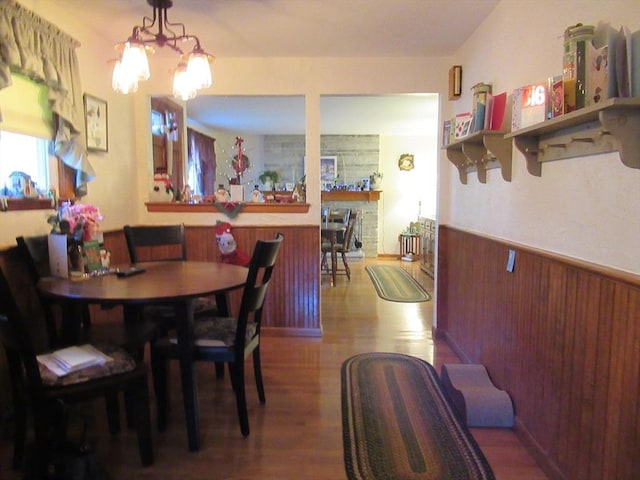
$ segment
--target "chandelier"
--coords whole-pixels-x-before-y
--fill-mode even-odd
[[[120,43],[115,46],[118,56],[115,62],[112,80],[112,86],[115,91],[126,94],[137,91],[139,81],[144,81],[150,77],[148,55],[155,52],[154,45],[161,47],[167,46],[180,54],[180,58],[177,66],[173,72],[173,93],[175,97],[185,101],[195,97],[199,89],[211,87],[212,83],[211,65],[216,58],[202,50],[198,37],[186,33],[184,24],[168,22],[167,10],[173,6],[172,0],[146,0],[153,9],[153,18],[143,17],[142,25],[134,26],[132,34],[126,42]],[[187,54],[178,46],[179,42],[193,42],[195,47]],[[157,32],[151,31],[153,27],[157,27]]]

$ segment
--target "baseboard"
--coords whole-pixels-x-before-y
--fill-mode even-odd
[[[265,336],[278,337],[322,337],[322,328],[301,328],[279,327],[275,327],[261,326],[261,334]]]
[[[351,262],[364,261],[365,257],[365,252],[361,250],[353,250],[355,251],[350,251],[345,254],[349,262]]]
[[[555,463],[548,456],[523,423],[516,417],[514,423],[514,432],[529,453],[538,465],[544,472],[548,476],[549,480],[567,480],[567,477],[563,474]]]
[[[459,346],[455,340],[448,334],[449,333],[445,331],[441,333],[438,331],[440,338],[444,338],[447,343],[454,352],[460,359],[462,363],[468,363],[466,364],[474,363],[465,353]]]

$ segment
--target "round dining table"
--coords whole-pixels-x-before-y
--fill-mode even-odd
[[[80,304],[93,303],[123,305],[125,323],[137,321],[144,305],[172,303],[175,307],[176,318],[184,320],[176,322],[177,344],[181,346],[180,365],[182,387],[189,445],[190,451],[198,451],[200,446],[198,396],[193,357],[193,300],[199,297],[214,295],[216,299],[216,308],[220,316],[231,315],[228,294],[233,290],[242,288],[246,282],[247,268],[235,265],[211,262],[185,261],[158,262],[140,263],[135,266],[145,271],[129,276],[119,276],[115,273],[77,278],[44,277],[38,283],[38,288],[44,296],[64,304]],[[78,329],[77,318],[63,318],[63,331],[70,335]],[[128,265],[121,270],[128,270]]]

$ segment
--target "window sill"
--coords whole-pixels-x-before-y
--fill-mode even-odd
[[[217,207],[212,204],[189,204],[174,202],[175,203],[155,202],[146,202],[145,204],[148,212],[185,213],[196,213],[200,212],[215,213],[223,213]],[[307,213],[311,204],[305,203],[245,203],[240,213]]]
[[[54,210],[52,199],[46,198],[41,199],[39,198],[2,198],[0,201],[0,208],[4,211],[15,211],[38,210]]]

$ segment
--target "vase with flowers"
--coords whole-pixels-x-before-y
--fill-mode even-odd
[[[104,218],[97,206],[76,203],[64,202],[57,210],[55,214],[49,216],[48,221],[52,228],[51,234],[63,234],[68,236],[73,240],[77,242],[95,240],[99,240],[100,230],[100,223]]]
[[[100,225],[103,217],[98,208],[92,205],[66,202],[57,208],[56,213],[48,217],[47,221],[51,228],[51,233],[49,237],[49,250],[52,273],[58,272],[62,276],[66,276],[68,271],[72,275],[87,273],[87,267],[91,264],[84,258],[88,255],[85,250],[89,241],[94,245],[93,249],[99,252],[99,242],[101,242]],[[68,265],[68,269],[60,270],[61,264]]]
[[[381,172],[375,171],[370,176],[370,189],[373,190],[380,190],[382,181],[383,175]]]

